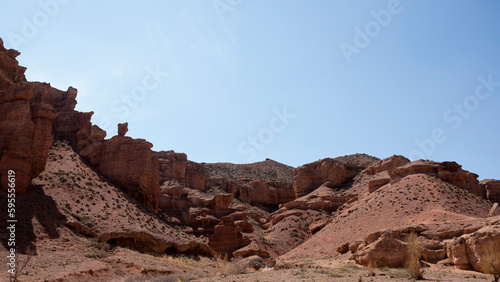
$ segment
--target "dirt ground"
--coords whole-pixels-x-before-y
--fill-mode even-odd
[[[409,274],[404,269],[386,268],[370,269],[345,261],[332,258],[306,262],[306,266],[299,268],[274,270],[272,269],[266,269],[251,273],[212,277],[195,280],[192,281],[249,281],[253,282],[260,281],[270,281],[274,282],[279,281],[315,281],[319,282],[326,281],[405,281],[411,281]],[[439,267],[434,264],[424,269],[424,281],[492,281],[492,276],[470,271],[457,270],[452,267]]]

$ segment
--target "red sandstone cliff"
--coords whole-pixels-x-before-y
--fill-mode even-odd
[[[3,190],[7,189],[4,185],[9,170],[14,170],[16,174],[16,192],[22,194],[26,192],[32,179],[36,177],[44,170],[49,149],[54,140],[54,136],[69,140],[73,148],[84,158],[88,161],[101,173],[121,188],[154,211],[158,212],[159,184],[158,159],[151,151],[152,144],[141,139],[134,139],[122,136],[126,131],[126,125],[120,125],[119,130],[120,135],[105,141],[106,132],[90,122],[93,112],[85,113],[75,111],[77,90],[71,87],[66,92],[53,88],[49,84],[36,82],[27,82],[24,74],[25,68],[18,65],[16,58],[20,53],[14,50],[6,50],[0,39],[0,129],[0,171]]]

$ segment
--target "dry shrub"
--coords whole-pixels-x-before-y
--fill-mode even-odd
[[[101,258],[105,258],[109,256],[109,253],[111,249],[110,245],[107,243],[102,243],[98,242],[98,240],[94,238],[89,239],[85,240],[84,241],[87,246],[87,250],[90,251],[84,255],[85,257],[97,259]]]
[[[421,268],[421,264],[420,260],[422,252],[422,248],[418,240],[418,236],[416,232],[412,231],[408,236],[406,240],[407,246],[408,256],[407,261],[405,267],[407,272],[410,274],[411,278],[419,280],[419,279],[423,279],[423,272],[424,272]]]
[[[376,260],[370,260],[368,264],[368,275],[371,276],[375,276],[378,268],[378,265]]]
[[[215,266],[217,270],[216,275],[220,275],[225,274],[225,270],[226,266],[228,263],[228,256],[227,252],[226,254],[217,253],[214,258],[215,262]]]
[[[256,270],[258,270],[262,268],[265,268],[266,264],[265,264],[263,259],[259,257],[251,259],[248,263],[248,267],[252,268]]]
[[[166,275],[163,275],[155,278],[150,282],[181,282],[190,281],[194,279],[195,279],[195,277],[189,274],[170,274]]]
[[[129,276],[124,279],[123,282],[146,282],[146,278],[142,277],[144,276],[137,275],[133,275],[135,276]]]
[[[228,260],[228,256],[226,253],[223,257],[220,253],[215,256],[216,265],[217,269],[217,275],[225,275],[244,274],[246,273],[246,269],[248,266],[248,262],[242,259],[234,259],[231,261]]]
[[[495,245],[491,239],[487,245],[486,243],[486,249],[484,259],[483,257],[484,263],[484,273],[491,274],[494,276],[494,281],[499,281],[500,277],[500,250],[499,246],[495,246]]]
[[[241,274],[245,274],[248,266],[248,261],[241,259],[236,259],[232,261],[225,265],[224,272],[224,274],[229,275]]]
[[[10,275],[10,281],[14,281],[15,282],[19,281],[19,277],[22,273],[23,271],[29,263],[34,253],[29,247],[27,251],[27,256],[26,256],[24,261],[20,262],[20,264],[18,268],[15,273],[16,274]]]

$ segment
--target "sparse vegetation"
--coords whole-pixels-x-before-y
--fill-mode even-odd
[[[225,275],[245,274],[247,269],[247,262],[244,260],[240,259],[236,259],[236,260],[231,261],[226,264],[223,270]]]
[[[18,268],[15,273],[10,275],[10,281],[16,282],[19,281],[19,277],[27,266],[33,255],[33,251],[29,249],[28,248],[27,255],[24,260],[25,261],[21,261]]]
[[[368,264],[368,275],[371,276],[375,276],[377,272],[378,265],[376,260],[370,260]]]
[[[81,223],[90,228],[94,226],[94,222],[93,218],[87,215],[88,214],[83,214],[79,219]]]
[[[101,243],[96,240],[98,239],[93,238],[89,239],[85,238],[81,238],[81,240],[87,247],[88,252],[84,254],[85,257],[97,259],[95,258],[105,258],[109,256],[109,253],[111,249],[110,245],[106,243]]]
[[[234,259],[231,261],[228,260],[228,256],[226,253],[225,255],[217,254],[215,258],[216,265],[217,271],[217,275],[226,275],[245,274],[248,266],[248,262],[242,259]]]
[[[195,279],[197,278],[189,274],[166,274],[168,275],[163,275],[155,278],[150,281],[153,282],[183,282],[190,281]]]

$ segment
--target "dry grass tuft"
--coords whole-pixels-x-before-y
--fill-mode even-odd
[[[86,245],[88,252],[84,254],[84,256],[89,258],[100,259],[108,257],[111,249],[110,245],[106,243],[101,243],[95,238],[85,238],[81,237],[80,240],[82,242]]]
[[[221,254],[217,254],[215,258],[217,270],[217,275],[226,275],[245,274],[248,267],[248,261],[241,259],[234,259],[230,261],[229,262],[227,254],[223,256]]]
[[[377,261],[373,260],[370,260],[368,264],[368,276],[375,276],[377,272],[378,268],[378,266]]]
[[[184,282],[193,280],[195,277],[189,274],[166,274],[168,275],[163,275],[155,278],[150,282]]]
[[[245,261],[240,259],[238,260],[234,260],[225,265],[224,271],[226,275],[245,274],[247,269],[247,264],[249,264]]]
[[[422,248],[420,243],[418,240],[418,236],[416,232],[411,232],[408,236],[406,240],[408,253],[408,259],[405,267],[407,272],[410,274],[411,278],[418,280],[423,279],[423,275],[424,271],[421,268],[421,264],[420,260],[422,252]]]
[[[15,274],[10,275],[10,281],[15,281],[13,282],[19,281],[19,277],[22,273],[23,271],[29,263],[34,253],[31,249],[28,248],[27,255],[24,261],[21,262],[18,268],[15,273]]]
[[[222,255],[224,254],[217,253],[214,258],[215,264],[217,271],[216,275],[220,275],[225,274],[224,271],[225,268],[228,263],[228,255],[226,254]]]

